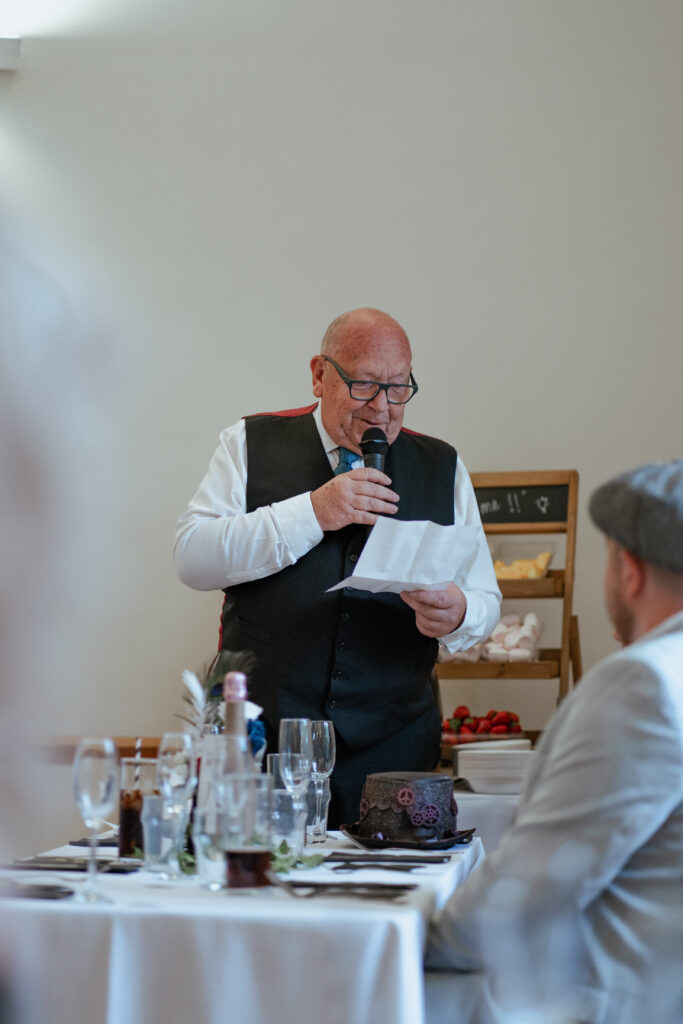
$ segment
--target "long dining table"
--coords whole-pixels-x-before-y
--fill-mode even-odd
[[[102,889],[113,901],[107,904],[87,904],[68,899],[0,898],[0,916],[6,939],[4,957],[21,999],[20,1024],[287,1024],[420,1024],[424,1021],[423,948],[428,920],[485,856],[477,836],[469,845],[451,847],[445,863],[430,863],[401,873],[377,866],[340,874],[336,862],[292,872],[284,879],[352,887],[345,892],[270,887],[264,890],[211,892],[200,888],[193,876],[167,882],[143,869],[131,874],[100,874]],[[17,869],[1,872],[7,882],[55,882],[78,891],[84,876],[69,872],[36,873]],[[334,833],[319,850],[325,854],[364,855],[340,834]],[[371,886],[414,885],[393,900]],[[51,853],[72,856],[80,851],[66,846]],[[369,893],[359,895],[358,885],[371,885]]]

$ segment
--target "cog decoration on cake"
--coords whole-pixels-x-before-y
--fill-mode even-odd
[[[441,819],[441,811],[438,806],[432,804],[428,804],[424,806],[422,811],[425,824],[435,824]]]

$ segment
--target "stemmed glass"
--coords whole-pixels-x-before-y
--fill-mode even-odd
[[[157,783],[164,802],[164,815],[170,819],[175,853],[179,853],[182,848],[189,804],[197,782],[196,756],[191,735],[184,733],[165,733],[160,741],[157,758]]]
[[[84,822],[89,831],[89,855],[86,885],[77,896],[78,900],[90,903],[108,903],[113,902],[100,889],[97,882],[97,864],[98,830],[104,817],[110,815],[115,806],[118,793],[118,754],[113,740],[109,738],[82,738],[77,746],[73,766],[73,782],[75,799]]]
[[[281,757],[280,768],[283,780],[287,789],[296,795],[300,796],[306,783],[311,779],[311,759],[312,753],[311,724],[309,719],[301,718],[299,719],[284,719],[280,720],[278,746]]]
[[[336,755],[336,745],[334,727],[330,720],[317,720],[311,722],[311,740],[312,744],[311,767],[311,777],[314,784],[316,804],[314,823],[314,829],[319,827],[323,842],[326,834],[326,824],[327,814],[323,822],[323,812],[324,782],[331,774],[334,767]]]
[[[322,780],[330,776],[334,767],[336,754],[336,747],[334,727],[332,722],[328,720],[311,721],[311,740],[312,744],[311,767],[311,775],[314,780]]]
[[[310,828],[310,834],[314,843],[324,843],[327,835],[327,803],[324,811],[323,804],[325,797],[326,781],[330,776],[335,765],[336,751],[335,728],[331,721],[324,720],[310,723],[311,750],[310,775],[313,782],[313,790],[315,794],[315,813]],[[330,792],[328,787],[327,802],[330,803]]]

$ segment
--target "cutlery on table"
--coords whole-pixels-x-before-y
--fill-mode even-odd
[[[393,872],[406,873],[411,872],[425,866],[424,864],[410,863],[401,865],[397,863],[386,864],[363,861],[357,864],[349,862],[337,864],[331,868],[332,871],[340,873],[352,873],[356,871],[372,869]]]
[[[352,897],[364,899],[386,899],[395,900],[418,888],[416,884],[409,884],[349,883],[290,881],[280,880],[280,884],[295,898],[309,898],[319,895]]]
[[[447,854],[437,855],[403,854],[399,853],[391,854],[377,853],[379,854],[369,853],[361,854],[339,851],[325,857],[325,863],[378,864],[390,864],[395,863],[404,865],[408,864],[417,865],[444,864],[450,862],[451,856]]]

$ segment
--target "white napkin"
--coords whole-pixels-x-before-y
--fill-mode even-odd
[[[443,590],[452,582],[462,580],[476,557],[478,536],[482,527],[456,525],[442,526],[429,521],[400,521],[381,516],[372,529],[352,575],[329,589],[333,591],[346,586],[375,593],[385,592],[398,593],[417,589]]]

